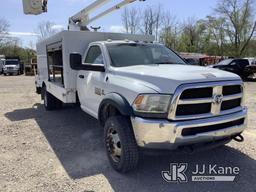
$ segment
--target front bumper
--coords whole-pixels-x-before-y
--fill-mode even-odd
[[[244,131],[246,127],[247,123],[247,110],[245,107],[243,110],[238,112],[226,115],[215,117],[194,120],[182,121],[174,121],[151,119],[147,119],[136,117],[132,117],[131,120],[134,131],[135,136],[138,146],[145,148],[156,149],[175,149],[181,146],[192,144],[202,143],[207,142],[216,141],[236,135]],[[218,129],[211,131],[206,131],[202,133],[186,136],[182,135],[184,129],[189,129],[194,128],[211,126],[224,124],[235,121],[240,119],[244,119],[243,123],[238,125],[222,128],[224,129]]]
[[[5,74],[14,73],[18,73],[19,69],[5,69],[3,70]]]

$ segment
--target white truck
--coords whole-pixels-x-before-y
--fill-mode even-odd
[[[6,57],[5,60],[3,67],[3,73],[5,76],[9,74],[10,75],[19,75],[23,73],[23,66],[20,61],[19,57]]]
[[[4,55],[0,55],[0,74],[3,74],[3,68],[5,60],[5,56]]]
[[[184,62],[182,58],[173,51],[160,44],[153,43],[154,39],[152,36],[133,35],[110,33],[71,31],[64,31],[37,44],[38,62],[38,75],[36,79],[37,92],[41,94],[46,110],[59,109],[63,103],[80,103],[82,110],[97,119],[104,128],[104,142],[109,160],[114,169],[120,172],[126,172],[133,169],[138,165],[140,149],[160,150],[164,149],[171,150],[193,150],[223,145],[234,139],[238,141],[244,140],[241,134],[246,126],[247,110],[244,105],[243,88],[243,82],[237,75],[227,72],[214,69],[188,65]]]

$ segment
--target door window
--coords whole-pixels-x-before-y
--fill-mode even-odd
[[[101,50],[99,46],[91,46],[87,54],[85,61],[85,63],[90,64],[104,64],[103,57]]]
[[[230,65],[233,66],[237,65],[236,61],[233,61],[233,63],[232,61]]]
[[[243,69],[247,66],[249,65],[249,61],[247,60],[237,60],[239,61],[238,64],[239,68]]]

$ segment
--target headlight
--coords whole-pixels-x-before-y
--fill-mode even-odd
[[[135,100],[133,104],[133,108],[135,112],[139,113],[150,114],[167,114],[170,102],[172,98],[172,95],[151,94],[142,94],[144,95],[139,95]]]

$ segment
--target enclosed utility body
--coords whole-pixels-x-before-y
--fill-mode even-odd
[[[70,62],[70,53],[78,53],[84,56],[90,43],[100,41],[127,40],[134,41],[151,42],[155,41],[153,36],[123,34],[119,33],[89,32],[91,31],[63,31],[47,39],[42,41],[37,44],[37,50],[38,72],[36,79],[37,92],[39,93],[44,83],[46,84],[47,90],[49,92],[57,98],[64,103],[77,103],[77,71],[71,69]]]

